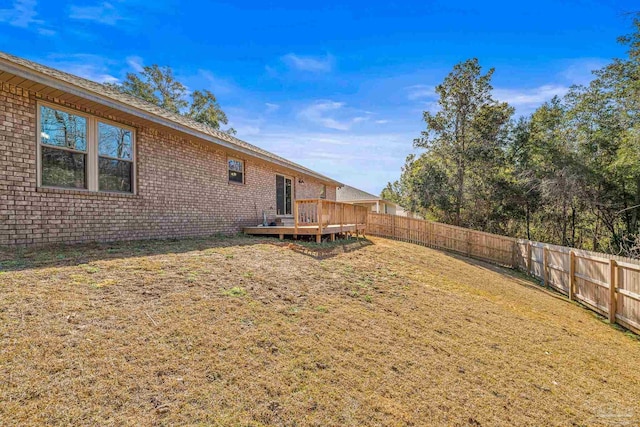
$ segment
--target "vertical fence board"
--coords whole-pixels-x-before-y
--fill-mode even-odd
[[[610,307],[614,307],[613,320],[640,334],[640,261],[625,257],[541,243],[524,239],[517,239],[435,222],[370,212],[368,216],[367,232],[372,235],[400,240],[412,243],[453,252],[501,265],[517,268],[540,280],[546,280],[550,287],[603,315],[609,316]],[[616,289],[611,290],[609,285],[613,276]],[[612,304],[611,296],[616,299]],[[546,274],[544,267],[546,257]],[[617,261],[610,264],[609,260]]]

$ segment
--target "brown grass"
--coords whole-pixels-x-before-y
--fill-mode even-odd
[[[373,238],[370,245],[320,260],[270,240],[235,238],[83,246],[2,254],[0,278],[0,425],[210,425],[281,426],[528,425],[637,425],[640,421],[640,342],[589,312],[503,269],[409,244]]]

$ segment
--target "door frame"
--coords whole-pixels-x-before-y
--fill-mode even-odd
[[[277,203],[277,184],[276,187],[276,217],[289,217],[293,216],[295,200],[295,177],[280,173],[276,173],[276,180],[278,176],[282,176],[285,180],[288,179],[291,181],[291,214],[278,214]],[[285,195],[285,210],[286,208],[286,193]],[[285,193],[286,191],[286,180],[285,182]]]

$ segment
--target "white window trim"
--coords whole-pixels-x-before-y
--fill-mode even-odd
[[[100,193],[125,194],[137,194],[137,150],[136,129],[130,126],[117,122],[53,103],[42,101],[38,101],[36,106],[37,152],[36,166],[37,168],[37,186],[40,188],[49,188]],[[43,106],[54,109],[85,118],[87,120],[86,151],[77,150],[43,144],[41,140],[41,107]],[[85,170],[86,189],[42,185],[42,145],[55,149],[59,149],[74,152],[85,153],[86,157]],[[98,122],[130,130],[132,137],[132,159],[118,159],[107,156],[100,156],[98,150]],[[132,163],[132,192],[121,192],[110,190],[99,190],[99,182],[98,159],[100,157],[108,158]]]
[[[227,169],[227,181],[229,184],[240,185],[245,185],[246,183],[246,163],[244,159],[236,158],[238,157],[227,156],[227,163],[226,161]],[[240,183],[241,182],[232,181],[229,177],[229,171],[230,173],[229,165],[229,161],[231,161],[232,160],[237,161],[241,163],[242,167],[242,182]]]

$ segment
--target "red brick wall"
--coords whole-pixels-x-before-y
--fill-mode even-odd
[[[239,232],[243,226],[261,223],[263,210],[272,211],[276,205],[275,175],[278,171],[268,164],[245,159],[245,185],[228,183],[227,172],[227,153],[204,140],[188,139],[138,123],[119,120],[136,128],[137,172],[137,195],[124,195],[68,190],[37,188],[36,159],[36,94],[5,84],[0,84],[0,245],[25,245],[70,242],[124,240],[193,236]],[[311,178],[303,177],[304,184],[294,183],[297,197],[319,197],[321,184]],[[328,188],[327,197],[335,201],[335,188]]]

